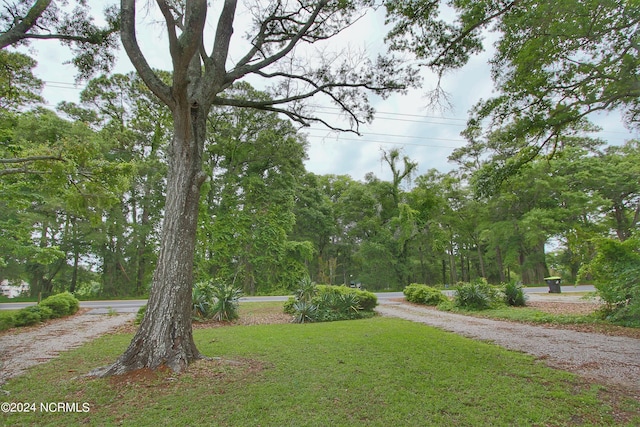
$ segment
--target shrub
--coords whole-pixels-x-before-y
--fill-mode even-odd
[[[198,282],[193,289],[193,317],[200,320],[213,319],[217,321],[230,321],[238,318],[239,299],[243,292],[232,284],[210,282]]]
[[[343,293],[338,290],[334,291],[327,290],[322,293],[311,301],[317,306],[316,321],[327,321],[348,320],[360,318],[359,313],[361,308],[359,300],[355,293]]]
[[[454,300],[454,304],[456,307],[470,310],[482,310],[490,308],[494,306],[499,302],[500,296],[498,290],[494,287],[490,285],[484,279],[480,279],[471,283],[460,283],[457,285],[456,294]]]
[[[301,323],[315,321],[331,321],[356,319],[373,316],[373,310],[377,304],[377,297],[373,293],[343,286],[317,285],[310,285],[308,280],[301,282],[301,288],[296,293],[296,297],[288,300],[284,306],[285,313],[292,314],[294,322]],[[311,299],[305,300],[312,295]]]
[[[295,307],[294,307],[297,300],[295,297],[289,297],[289,298],[284,304],[283,313],[293,315],[295,312]]]
[[[504,301],[507,305],[512,306],[517,306],[521,307],[526,305],[526,300],[527,298],[525,294],[522,286],[513,281],[508,283],[504,284],[503,288],[504,296]]]
[[[622,242],[612,239],[601,239],[596,242],[596,255],[591,262],[583,267],[580,271],[578,281],[582,280],[584,276],[590,275],[598,294],[607,305],[603,313],[607,320],[619,324],[629,326],[640,326],[640,238],[636,237]]]
[[[431,306],[435,306],[448,300],[448,298],[438,289],[426,285],[418,284],[409,284],[403,291],[407,301],[414,303],[427,305]]]
[[[134,323],[137,325],[141,324],[141,323],[146,312],[147,307],[147,303],[139,308],[135,318]]]
[[[7,312],[6,313],[0,312],[0,331],[6,330],[11,328],[15,326],[15,316],[13,313]]]
[[[39,313],[31,311],[24,309],[20,309],[15,317],[15,326],[28,326],[33,325],[40,322],[41,320]]]
[[[209,282],[199,282],[194,285],[192,291],[192,314],[195,320],[199,320],[210,319],[213,315],[212,309],[214,296],[213,293],[213,285]]]
[[[311,281],[311,279],[307,276],[300,281],[297,289],[295,292],[295,299],[299,301],[307,301],[305,302],[311,301],[312,298],[317,295],[318,291],[315,283]]]
[[[63,293],[57,294],[44,299],[39,305],[43,307],[48,307],[52,312],[52,319],[74,314],[79,310],[79,300],[67,291]]]
[[[378,304],[377,296],[374,293],[362,290],[355,289],[355,294],[358,298],[360,303],[361,310],[368,312],[372,312]]]
[[[308,301],[295,301],[293,305],[294,317],[293,321],[296,323],[301,323],[314,322],[317,318],[318,306]]]
[[[15,326],[26,326],[33,325],[42,321],[48,320],[53,317],[53,313],[51,309],[47,307],[43,306],[36,305],[34,306],[29,306],[19,310],[15,318]]]
[[[213,319],[219,321],[231,321],[238,318],[239,299],[242,294],[242,290],[238,288],[233,284],[227,284],[219,283],[214,285],[213,286],[213,291],[214,301],[211,310]]]

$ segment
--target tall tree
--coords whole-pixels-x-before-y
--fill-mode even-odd
[[[81,94],[81,106],[63,102],[59,108],[78,120],[91,123],[110,144],[110,160],[132,165],[137,173],[131,175],[128,187],[122,195],[120,203],[111,207],[103,216],[101,225],[104,232],[95,242],[102,261],[103,292],[110,295],[121,294],[140,294],[146,291],[150,282],[150,273],[155,263],[157,232],[161,218],[164,199],[164,178],[166,171],[166,164],[163,159],[171,132],[170,112],[146,87],[134,72],[125,75],[119,74],[108,77],[104,76],[91,80]],[[162,79],[170,80],[169,73],[158,72]]]
[[[279,119],[275,113],[248,109],[238,111],[230,107],[217,107],[209,123],[209,135],[205,150],[205,171],[209,176],[201,203],[197,248],[198,275],[203,279],[212,277],[227,282],[235,281],[249,295],[257,292],[292,291],[299,280],[301,267],[288,257],[287,249],[295,243],[287,240],[295,221],[293,206],[297,180],[304,173],[305,142],[288,120]],[[234,85],[235,97],[256,99],[261,95],[245,83]]]
[[[168,168],[165,213],[159,256],[146,314],[128,349],[110,366],[96,370],[94,374],[111,375],[145,367],[154,369],[164,365],[175,371],[182,371],[194,360],[201,357],[193,340],[191,322],[191,293],[200,190],[206,176],[202,169],[202,155],[207,132],[207,119],[213,105],[260,109],[282,113],[304,125],[315,120],[336,128],[320,118],[306,113],[301,101],[312,96],[321,96],[336,104],[345,111],[355,128],[363,121],[371,117],[371,110],[363,91],[368,90],[383,96],[393,90],[400,90],[415,82],[413,73],[397,68],[397,62],[387,58],[354,60],[326,54],[313,61],[305,61],[296,55],[326,41],[346,28],[361,15],[360,7],[368,6],[368,2],[303,1],[254,4],[251,8],[252,24],[248,26],[250,48],[234,63],[229,55],[238,1],[227,0],[222,4],[212,41],[205,41],[208,6],[207,0],[188,0],[184,2],[157,0],[156,5],[164,20],[172,64],[172,81],[167,85],[150,66],[137,41],[136,0],[121,0],[121,39],[126,52],[145,84],[170,109],[173,119],[173,137],[168,149]],[[270,99],[238,99],[225,94],[233,83],[251,77],[258,77],[275,84]]]
[[[509,175],[542,152],[553,153],[562,146],[563,137],[591,128],[587,121],[592,112],[622,110],[630,126],[638,126],[640,90],[640,53],[637,28],[640,22],[640,10],[635,0],[543,0],[466,0],[449,2],[454,12],[450,21],[440,26],[434,24],[441,10],[439,2],[420,0],[392,0],[385,2],[393,28],[389,36],[392,48],[416,53],[426,65],[435,66],[441,73],[449,68],[463,66],[471,55],[484,49],[482,40],[486,31],[494,31],[497,38],[495,54],[491,62],[497,96],[480,102],[473,109],[466,133],[472,147],[480,139],[495,139],[496,133],[506,140],[520,142],[512,157],[501,166],[498,175]]]

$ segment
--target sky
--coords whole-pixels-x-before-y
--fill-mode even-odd
[[[397,94],[385,99],[373,98],[373,105],[377,112],[374,121],[360,128],[361,136],[350,133],[339,134],[316,124],[302,130],[309,143],[306,169],[317,174],[346,174],[360,181],[369,171],[381,179],[390,180],[389,168],[381,160],[382,150],[401,149],[402,153],[418,163],[418,176],[433,168],[445,173],[457,166],[446,159],[454,149],[466,145],[459,133],[464,129],[469,109],[480,100],[492,96],[493,88],[487,63],[490,51],[471,58],[465,67],[447,74],[441,84],[449,96],[450,107],[444,110],[427,108],[426,92],[435,86],[435,78],[425,69],[423,87],[402,95]],[[46,83],[42,94],[48,106],[53,107],[62,101],[76,102],[83,85],[74,85],[76,72],[72,65],[63,63],[71,56],[67,49],[54,42],[40,42],[32,44],[32,54],[39,63],[34,73]],[[337,49],[366,49],[373,52],[384,51],[383,37],[385,33],[383,12],[365,16],[346,32],[330,42]],[[163,69],[171,69],[163,30],[148,21],[139,28],[138,37],[151,66]],[[612,144],[618,145],[631,138],[640,136],[625,129],[619,113],[613,112],[591,118],[595,123],[602,127],[602,131],[591,136],[599,137]],[[234,37],[230,53],[232,59],[239,59],[246,50],[241,23],[249,17],[244,11],[237,14]],[[334,107],[327,104],[314,104],[323,116],[339,125],[340,117]],[[125,73],[134,69],[121,48],[114,72]],[[91,4],[98,5],[96,17],[106,2],[91,0]],[[209,21],[218,16],[214,10],[209,13]]]

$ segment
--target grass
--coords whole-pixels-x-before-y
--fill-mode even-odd
[[[640,402],[610,393],[571,374],[546,367],[529,356],[404,320],[377,317],[366,320],[299,325],[291,324],[222,327],[194,330],[196,342],[205,355],[222,359],[196,362],[186,374],[178,376],[166,371],[137,373],[108,379],[73,378],[112,360],[126,347],[131,336],[127,334],[108,335],[36,368],[3,386],[11,395],[0,394],[0,399],[12,402],[74,402],[90,404],[90,412],[57,413],[3,414],[0,424],[16,426],[109,425],[159,426],[170,425],[265,426],[384,426],[395,425],[410,426],[555,425],[637,425],[640,421]],[[273,310],[272,302],[241,306],[245,314]]]

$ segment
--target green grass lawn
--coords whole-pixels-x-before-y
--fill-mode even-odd
[[[470,311],[458,310],[457,313],[502,320],[546,324],[567,324],[604,323],[596,314],[569,314],[547,313],[536,308],[524,307],[512,307],[504,306],[502,307],[478,311]]]
[[[11,394],[0,393],[0,399],[6,402],[34,402],[38,411],[30,414],[2,414],[0,424],[13,426],[108,425],[151,426],[203,425],[224,426],[483,426],[639,425],[640,421],[640,402],[589,383],[568,373],[550,369],[526,355],[505,350],[491,344],[478,342],[419,324],[396,319],[378,317],[365,320],[301,325],[295,324],[220,327],[194,330],[199,349],[206,355],[223,359],[196,362],[185,375],[176,376],[170,372],[139,372],[133,375],[106,379],[73,378],[112,360],[126,347],[131,336],[127,334],[108,335],[32,370],[2,387]],[[41,413],[40,402],[65,402],[89,405],[89,412],[69,413]]]

